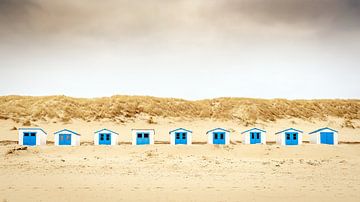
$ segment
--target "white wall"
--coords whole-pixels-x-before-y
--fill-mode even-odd
[[[225,142],[226,146],[228,144],[230,144],[230,133],[226,131],[222,130],[218,129],[220,130],[215,130],[210,132],[206,135],[208,135],[208,144],[213,144],[213,134],[216,132],[225,132]]]
[[[54,144],[55,146],[59,146],[59,135],[58,134],[54,134]]]
[[[248,132],[249,133],[244,133],[243,135],[243,139],[242,143],[245,144],[250,144],[250,133]]]
[[[334,145],[338,145],[338,134],[336,131],[334,134]]]
[[[261,132],[261,144],[266,144],[266,132]]]
[[[192,133],[182,129],[180,129],[175,131],[174,131],[170,133],[170,143],[171,145],[175,145],[175,133],[179,132],[183,132],[187,133],[187,145],[191,145],[192,143]]]
[[[320,144],[320,133],[313,133],[315,134],[310,134],[310,135],[309,139],[310,143],[315,144]]]
[[[38,129],[19,129],[18,132],[18,141],[19,145],[23,145],[23,134],[24,132],[28,132],[32,133],[32,132],[36,133],[36,145],[46,145],[47,137],[47,136],[42,130]]]
[[[136,145],[137,133],[149,133],[150,144],[154,144],[154,139],[155,131],[152,129],[133,129],[131,130],[132,140],[132,145]]]
[[[71,134],[73,135],[71,135],[72,139],[71,146],[80,146],[80,135]]]
[[[284,139],[285,134],[283,133],[279,133],[281,134],[277,134],[276,137],[276,143],[280,145],[285,145],[285,137]]]
[[[303,143],[303,133],[300,133],[299,131],[298,136],[298,145],[302,145]]]

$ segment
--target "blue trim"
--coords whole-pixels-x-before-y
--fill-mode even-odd
[[[177,128],[177,129],[170,131],[169,134],[170,134],[176,131],[181,130],[182,130],[192,133],[192,131],[182,128]]]
[[[223,131],[228,132],[230,133],[231,132],[223,128],[216,128],[208,131],[207,132],[206,134],[207,134],[213,131],[218,130],[219,130]]]
[[[292,130],[302,133],[303,133],[303,131],[292,128],[287,128],[289,129],[286,129],[282,131],[276,133],[274,134],[279,134],[287,131]]]
[[[96,133],[94,134],[99,133],[105,130],[106,131],[110,132],[111,133],[115,133],[113,134],[119,135],[119,134],[115,132],[105,128],[103,129],[102,129],[93,133]]]
[[[18,130],[40,130],[43,131],[47,136],[47,133],[41,128],[18,128]]]
[[[60,130],[60,131],[53,133],[56,134],[64,132],[69,132],[73,134],[78,135],[80,136],[81,135],[73,131],[66,129],[62,129],[64,130]]]
[[[131,131],[153,131],[153,132],[155,136],[155,130],[153,129],[131,129]]]
[[[266,133],[266,131],[258,128],[254,128],[247,130],[241,133],[242,134],[255,130],[259,130],[260,131]]]
[[[311,134],[313,134],[321,131],[327,129],[337,133],[339,132],[335,130],[328,127],[323,127],[325,128],[321,128],[312,132],[308,133]]]

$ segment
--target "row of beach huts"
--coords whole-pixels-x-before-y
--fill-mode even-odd
[[[18,131],[20,145],[36,146],[37,145],[46,145],[47,134],[42,128],[19,128]],[[325,127],[311,132],[309,133],[310,137],[310,143],[317,144],[321,144],[338,145],[338,131]],[[298,145],[302,144],[302,139],[303,131],[293,128],[290,128],[283,130],[276,133],[276,142],[280,145]],[[55,145],[60,146],[80,146],[80,134],[74,131],[66,129],[64,129],[54,133]],[[131,132],[133,145],[145,145],[154,144],[155,130],[153,129],[132,129]],[[118,145],[118,133],[108,129],[101,129],[101,130],[94,132],[94,145]],[[258,128],[253,128],[242,132],[243,136],[242,144],[266,144],[266,131]],[[192,131],[183,128],[179,128],[169,132],[171,145],[188,145],[192,144]],[[230,131],[223,128],[217,128],[207,131],[208,144],[212,144],[225,145],[230,143]]]

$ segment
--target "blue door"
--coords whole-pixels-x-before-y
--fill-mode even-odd
[[[320,135],[320,140],[321,144],[334,144],[334,133],[330,132],[321,132]]]
[[[187,133],[185,132],[176,132],[175,135],[175,144],[187,144]]]
[[[261,136],[260,132],[251,132],[250,135],[250,144],[257,144],[261,143]]]
[[[225,144],[225,133],[223,132],[214,132],[213,135],[213,144]]]
[[[36,133],[30,132],[32,133],[26,132],[24,132],[23,135],[23,145],[32,146],[36,145]]]
[[[105,133],[107,134],[100,133],[99,136],[99,145],[111,145],[111,134]]]
[[[137,145],[143,145],[150,144],[150,142],[149,133],[137,133],[137,137],[136,142]]]
[[[71,145],[71,134],[59,134],[59,145]]]
[[[285,144],[288,145],[298,145],[298,133],[294,133],[290,132],[289,133],[285,133]]]

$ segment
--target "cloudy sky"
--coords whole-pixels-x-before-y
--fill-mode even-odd
[[[197,99],[227,96],[240,97],[305,99],[320,98],[360,98],[360,0],[149,0],[136,1],[132,0],[80,0],[0,0],[0,95],[18,94],[25,95],[56,95],[61,94],[78,97],[91,97],[108,96],[116,94],[143,95]]]

